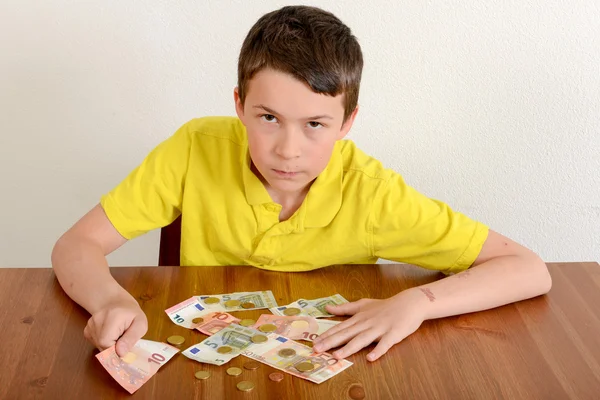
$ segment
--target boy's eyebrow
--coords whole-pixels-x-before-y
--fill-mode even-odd
[[[267,113],[276,115],[280,115],[278,112],[268,107],[261,104],[257,104],[259,105],[254,105],[253,108],[261,109],[267,112]],[[304,118],[307,120],[328,119],[334,119],[332,116],[325,114],[321,115],[318,115],[310,117]]]

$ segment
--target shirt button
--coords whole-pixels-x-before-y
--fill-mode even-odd
[[[274,212],[278,211],[278,207],[274,205],[268,205],[267,208],[268,211]]]

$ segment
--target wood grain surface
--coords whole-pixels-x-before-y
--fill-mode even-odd
[[[178,354],[132,396],[114,381],[94,356],[98,352],[84,338],[82,332],[89,315],[64,294],[51,269],[0,269],[0,338],[3,346],[0,361],[0,399],[113,399],[117,398],[150,399],[427,399],[600,399],[600,266],[596,263],[549,263],[554,288],[547,295],[487,311],[425,322],[418,331],[391,349],[381,360],[371,363],[364,359],[370,347],[348,358],[354,365],[337,376],[319,385],[288,375],[279,383],[268,380],[268,375],[276,370],[263,364],[255,371],[245,371],[236,378],[224,373],[229,366],[241,366],[250,360],[241,355],[222,367],[198,363]],[[283,305],[300,298],[316,298],[339,293],[351,301],[366,297],[385,298],[407,288],[424,284],[444,277],[438,273],[406,265],[349,266],[329,267],[307,273],[276,273],[249,267],[128,267],[110,269],[114,276],[140,303],[149,320],[148,340],[165,341],[168,336],[178,334],[187,338],[182,350],[204,339],[205,335],[174,325],[163,310],[193,295],[227,293],[241,291],[272,290],[279,304]],[[248,379],[257,385],[252,392],[237,391],[236,382]],[[268,309],[233,313],[238,318],[256,318]],[[194,373],[200,370],[210,370],[213,376],[206,381],[195,380]]]

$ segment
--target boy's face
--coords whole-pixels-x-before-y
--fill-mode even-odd
[[[237,87],[234,92],[237,115],[246,127],[251,159],[267,188],[282,194],[303,192],[325,168],[329,162],[335,142],[345,136],[351,127],[358,109],[358,107],[343,125],[344,108],[341,95],[334,97],[315,93],[304,83],[285,73],[269,69],[263,69],[250,80],[244,106],[240,101]]]

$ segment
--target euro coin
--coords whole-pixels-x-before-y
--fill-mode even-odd
[[[297,354],[295,350],[291,348],[284,348],[278,352],[278,355],[283,358],[289,358],[293,357]]]
[[[297,315],[301,313],[301,310],[297,308],[291,307],[292,308],[287,308],[283,311],[284,315],[289,316],[293,316]]]
[[[255,320],[251,319],[244,319],[240,321],[240,325],[246,327],[254,325],[256,322]]]
[[[276,331],[277,327],[273,324],[263,324],[258,328],[261,332],[268,333]]]
[[[251,339],[252,342],[256,344],[263,343],[269,340],[268,339],[265,335],[260,335],[260,334],[258,335],[254,335]]]
[[[256,307],[254,303],[250,302],[246,302],[241,304],[241,307],[245,309],[251,309]]]
[[[174,335],[167,338],[167,342],[173,345],[178,346],[184,343],[185,342],[185,338],[181,336],[177,335]]]
[[[249,381],[241,381],[236,385],[238,389],[238,390],[246,392],[251,391],[255,387],[254,383],[253,383]]]
[[[221,354],[226,354],[231,353],[232,349],[230,346],[222,346],[218,348],[217,347],[217,352]]]
[[[283,374],[278,372],[274,372],[269,375],[269,379],[275,382],[279,382],[283,380],[284,379],[284,375]]]
[[[231,367],[226,370],[227,374],[231,376],[238,376],[242,373],[242,369],[241,369],[237,367]]]
[[[240,301],[238,300],[229,300],[224,303],[224,305],[227,307],[236,307],[240,305]]]
[[[261,365],[257,362],[253,361],[250,361],[244,364],[244,368],[250,370],[255,370],[259,368],[260,366]]]
[[[202,318],[194,318],[192,321],[192,323],[197,324],[203,323],[204,321],[204,319]]]
[[[205,299],[204,300],[205,304],[215,304],[220,302],[220,299],[216,297],[209,297]]]
[[[198,379],[204,380],[208,379],[211,375],[211,372],[209,371],[198,371],[195,373],[195,377]]]
[[[310,362],[303,362],[296,365],[296,369],[301,372],[307,372],[312,371],[315,367],[313,366],[315,365]]]

